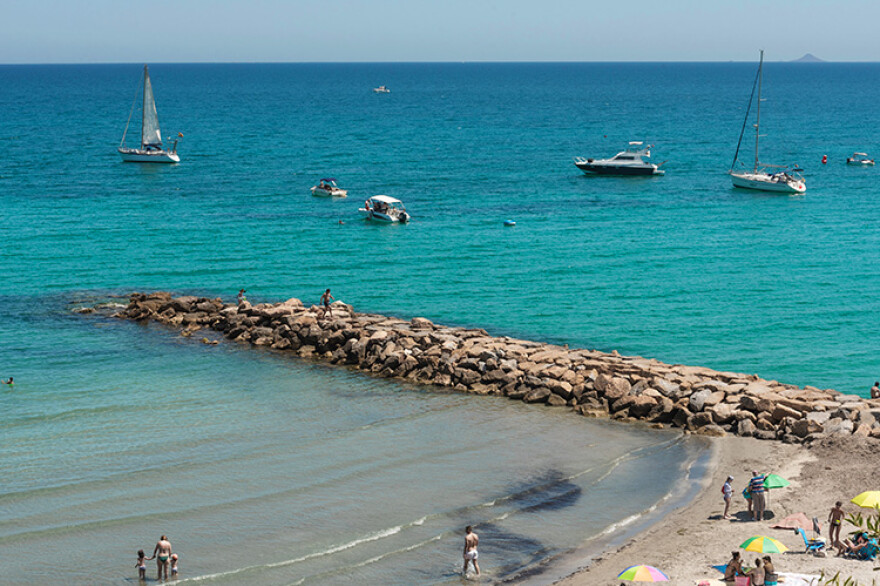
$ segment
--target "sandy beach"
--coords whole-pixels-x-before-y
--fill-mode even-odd
[[[822,521],[822,536],[827,539],[827,520],[829,511],[837,500],[843,501],[847,513],[863,510],[848,501],[864,490],[877,489],[876,468],[879,445],[876,441],[853,437],[844,441],[838,438],[807,447],[749,438],[725,437],[715,439],[715,456],[709,467],[710,480],[690,504],[672,512],[663,519],[616,550],[597,559],[588,567],[556,583],[561,586],[602,586],[622,583],[615,577],[624,569],[637,563],[656,566],[670,576],[670,584],[695,585],[702,581],[723,577],[709,566],[725,563],[738,545],[753,535],[766,535],[782,541],[791,551],[772,555],[777,571],[802,574],[837,573],[855,578],[867,586],[878,574],[873,571],[873,563],[839,558],[832,551],[824,558],[806,554],[802,538],[791,530],[773,529],[775,522],[799,511]],[[747,512],[747,504],[740,494],[753,469],[782,476],[791,481],[790,487],[772,491],[767,507],[769,520],[753,522]],[[723,506],[721,487],[728,475],[734,476],[734,496],[730,510],[731,520],[722,520]],[[752,565],[757,554],[743,551],[746,564]],[[844,522],[841,537],[856,528]]]

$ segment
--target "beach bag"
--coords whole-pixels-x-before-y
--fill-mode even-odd
[[[748,489],[749,488],[745,488],[744,490],[743,488],[742,494],[745,499],[750,500],[751,498],[751,494]]]
[[[750,578],[746,576],[737,576],[735,579],[734,586],[750,586]]]

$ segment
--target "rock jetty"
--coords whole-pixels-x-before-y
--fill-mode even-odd
[[[274,304],[224,304],[222,300],[158,292],[131,294],[129,305],[115,316],[138,321],[151,320],[179,328],[186,337],[203,328],[220,332],[229,340],[289,352],[304,358],[352,367],[378,376],[446,387],[467,393],[503,395],[512,399],[572,410],[584,416],[646,422],[656,427],[669,426],[707,435],[722,436],[728,434],[805,444],[831,436],[856,436],[880,438],[880,401],[808,386],[802,387],[762,379],[755,375],[716,371],[706,368],[662,363],[656,360],[489,335],[485,330],[437,325],[424,318],[403,319],[354,311],[351,306],[338,301],[332,304],[332,317],[316,306],[306,307],[297,298]],[[199,335],[204,343],[214,342]]]

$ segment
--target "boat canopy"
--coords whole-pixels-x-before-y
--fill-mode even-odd
[[[630,147],[640,146],[643,144],[643,141],[631,141],[628,143]]]
[[[854,156],[862,156],[866,157],[868,156],[867,153],[860,152],[856,152],[855,151]]]
[[[395,204],[400,204],[404,203],[399,200],[386,195],[377,195],[370,197],[370,201],[376,202],[380,202],[385,203],[390,205]]]

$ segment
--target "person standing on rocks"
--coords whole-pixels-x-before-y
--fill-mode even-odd
[[[237,296],[237,301],[239,305],[246,300],[245,294],[246,290],[244,289],[240,289]]]
[[[765,509],[765,490],[764,486],[765,474],[760,474],[756,471],[752,471],[752,477],[749,484],[749,491],[751,495],[753,514],[753,519],[756,521],[762,521]]]
[[[870,397],[873,399],[880,398],[880,382],[875,382],[873,387],[870,390]]]
[[[732,495],[733,490],[731,484],[734,479],[732,476],[728,476],[725,482],[722,487],[722,493],[725,504],[723,515],[722,519],[730,519],[729,511]]]
[[[323,306],[323,310],[322,319],[324,319],[328,313],[332,318],[332,310],[330,306],[330,300],[335,299],[331,294],[331,289],[327,288],[320,300]]]
[[[828,519],[829,525],[829,541],[832,546],[837,547],[839,540],[840,532],[844,515],[841,501],[837,501],[834,508],[831,509]]]
[[[477,548],[479,541],[478,535],[474,532],[472,526],[467,526],[463,553],[464,563],[462,574],[466,575],[469,563],[473,563],[474,568],[477,576],[480,576],[480,569],[478,563],[478,553]]]

